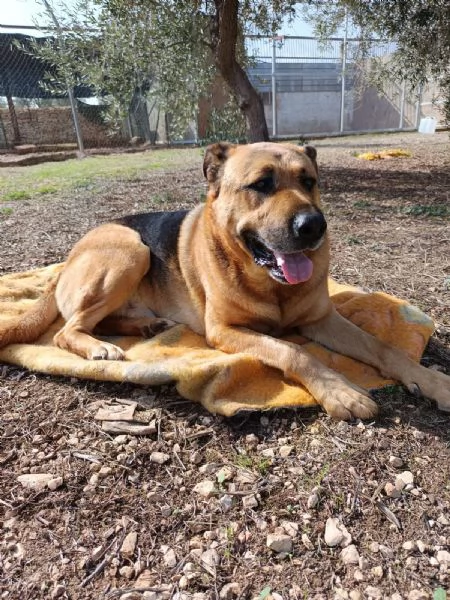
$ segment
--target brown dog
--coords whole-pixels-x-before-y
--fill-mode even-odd
[[[329,298],[327,287],[329,247],[324,216],[321,211],[317,178],[316,153],[313,148],[267,143],[239,146],[222,143],[208,147],[204,161],[204,172],[209,184],[207,203],[189,211],[135,215],[93,229],[75,245],[60,276],[30,311],[15,321],[0,327],[0,347],[13,342],[27,342],[36,340],[61,313],[66,322],[54,339],[57,345],[88,359],[120,360],[125,358],[121,348],[93,337],[93,332],[108,334],[151,335],[174,323],[183,323],[205,336],[210,345],[228,353],[243,352],[252,354],[268,365],[280,369],[285,376],[304,385],[331,416],[341,419],[374,417],[378,408],[367,394],[305,352],[300,346],[276,339],[287,331],[296,330],[331,349],[377,367],[382,373],[435,400],[441,409],[450,411],[450,377],[415,364],[403,353],[379,341],[338,315]]]

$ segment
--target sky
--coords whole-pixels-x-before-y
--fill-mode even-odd
[[[3,5],[0,9],[0,25],[21,25],[30,26],[34,25],[33,20],[39,22],[38,16],[42,11],[41,5],[35,0],[0,0],[1,4]],[[312,28],[307,24],[302,22],[298,17],[291,25],[285,25],[279,33],[282,35],[312,36]],[[33,33],[28,30],[5,29],[0,27],[0,32],[8,32],[17,31],[23,33]]]

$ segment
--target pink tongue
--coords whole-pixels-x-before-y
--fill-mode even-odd
[[[313,269],[313,262],[302,252],[286,254],[275,252],[274,253],[278,266],[282,269],[285,279],[291,284],[295,284],[309,280],[312,275]]]

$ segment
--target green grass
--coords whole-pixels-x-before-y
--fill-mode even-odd
[[[361,208],[361,209],[370,207],[371,205],[371,203],[367,201],[361,200],[362,201],[358,201],[354,202],[353,206],[356,208]]]
[[[200,150],[195,148],[153,150],[141,153],[121,154],[115,154],[103,156],[91,156],[81,159],[72,159],[61,162],[50,162],[37,165],[23,167],[19,166],[0,169],[0,201],[28,199],[32,197],[91,187],[105,180],[131,180],[142,177],[151,172],[166,169],[184,168],[189,165],[198,165],[200,170],[201,158]]]
[[[6,201],[11,201],[22,200],[31,198],[31,197],[30,193],[23,190],[14,190],[7,192],[2,199]]]
[[[406,207],[402,209],[403,214],[411,216],[441,217],[450,216],[450,209],[445,206],[419,205],[412,206]]]

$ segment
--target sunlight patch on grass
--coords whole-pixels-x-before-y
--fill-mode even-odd
[[[127,154],[114,154],[102,156],[89,156],[83,159],[72,159],[61,162],[51,162],[25,167],[8,167],[0,169],[0,200],[17,200],[29,198],[36,195],[41,195],[78,188],[85,188],[104,180],[130,180],[143,177],[148,173],[164,169],[184,169],[190,166],[201,165],[201,151],[197,148],[184,148],[182,149],[165,149]]]

